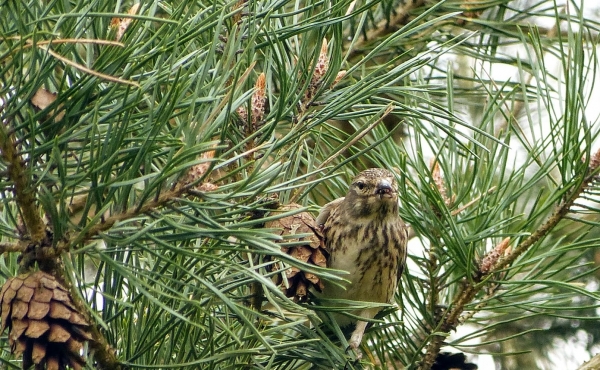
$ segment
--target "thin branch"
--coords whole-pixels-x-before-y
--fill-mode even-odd
[[[462,212],[480,200],[482,196],[480,195],[467,203],[461,207],[451,212],[452,216],[455,216]],[[485,195],[488,195],[495,191],[497,187],[493,186],[485,192]]]
[[[482,197],[482,195],[480,195],[459,208],[452,211],[450,215],[455,216],[459,214],[465,210],[479,201]],[[417,236],[417,235],[414,229],[409,224],[408,229],[408,238],[409,240]],[[485,192],[485,195],[488,195],[495,191],[497,187],[493,186]]]
[[[175,199],[188,190],[188,186],[180,187],[170,191],[165,192],[156,199],[143,204],[131,207],[124,212],[110,216],[103,221],[81,232],[74,237],[62,243],[57,246],[57,252],[59,253],[70,250],[71,250],[75,244],[84,243],[100,233],[108,230],[111,228],[118,222],[133,218],[166,204]]]
[[[61,253],[72,249],[75,244],[84,243],[102,232],[109,230],[118,222],[130,219],[165,205],[175,200],[185,193],[196,195],[200,195],[205,192],[196,189],[197,181],[191,181],[187,183],[179,183],[171,190],[163,193],[155,199],[143,204],[134,206],[121,213],[114,214],[108,217],[101,222],[65,241],[59,244],[56,249],[56,253]],[[72,215],[82,208],[87,200],[87,196],[82,196],[75,199],[72,205],[72,209],[69,209],[69,214]],[[244,157],[254,152],[262,149],[262,147],[258,146],[240,154],[239,157]],[[196,174],[196,180],[203,174]]]
[[[13,191],[24,222],[26,229],[33,244],[41,244],[46,235],[45,230],[45,225],[40,215],[35,196],[36,190],[31,184],[25,168],[24,161],[16,150],[16,145],[12,136],[9,136],[6,125],[0,124],[0,156],[7,164],[8,177],[13,183]]]
[[[35,43],[33,39],[24,39],[19,36],[6,37],[6,39],[17,40],[25,40],[25,44],[21,47],[26,48],[32,47],[35,45],[46,45],[70,43],[83,44],[89,44],[106,45],[123,47],[126,46],[122,43],[117,41],[97,39],[77,38],[72,38],[62,39],[62,38],[50,40],[36,40]]]
[[[71,238],[59,244],[56,248],[56,253],[60,253],[72,250],[76,244],[84,243],[101,233],[110,229],[118,222],[127,220],[148,212],[165,205],[175,200],[185,193],[196,194],[204,193],[193,189],[196,184],[193,182],[185,185],[180,184],[173,189],[163,193],[154,200],[138,205],[131,207],[124,212],[115,214],[108,217],[103,221],[83,231]],[[258,147],[242,154],[242,155],[261,149]]]
[[[78,196],[72,197],[71,202],[68,207],[68,212],[69,216],[73,216],[74,215],[78,212],[84,209],[85,206],[88,200],[89,193],[85,193],[83,194]]]
[[[27,247],[27,243],[23,241],[20,241],[15,243],[5,242],[0,242],[0,254],[15,252],[23,252],[25,251]]]
[[[353,139],[347,144],[332,155],[319,166],[320,170],[328,165],[336,158],[355,144],[370,132],[377,126],[393,111],[394,107],[391,103],[386,108],[382,115],[374,122],[361,132]]]
[[[134,81],[126,80],[99,72],[93,70],[70,60],[55,52],[50,49],[51,48],[41,47],[46,51],[55,58],[67,65],[69,65],[84,72],[102,79],[117,83],[125,84],[134,86],[139,88],[141,87],[138,83]]]

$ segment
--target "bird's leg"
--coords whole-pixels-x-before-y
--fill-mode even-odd
[[[349,347],[353,350],[359,360],[363,356],[359,349],[365,331],[368,325],[368,321],[357,321],[355,328],[351,335],[349,342]],[[367,319],[373,319],[378,312],[380,308],[372,308],[370,309],[366,309],[361,311],[358,316]]]
[[[350,338],[349,344],[350,346],[358,356],[358,349],[362,341],[362,338],[364,334],[365,330],[367,326],[367,322],[365,321],[358,321],[354,330]]]

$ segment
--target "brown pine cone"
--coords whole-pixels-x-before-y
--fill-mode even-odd
[[[326,268],[327,255],[314,218],[309,212],[301,212],[293,215],[267,222],[265,228],[281,229],[280,235],[283,237],[281,250],[300,261]],[[311,273],[303,271],[297,267],[284,266],[282,262],[276,262],[271,269],[282,271],[273,277],[274,282],[279,285],[286,296],[291,297],[296,301],[305,301],[309,287],[313,287],[320,292],[324,286],[322,280],[317,276]],[[302,206],[293,203],[281,206],[276,211],[285,212],[302,208]],[[298,237],[294,235],[303,235]]]
[[[70,366],[74,369],[81,369],[85,362],[80,355],[84,342],[92,339],[87,330],[89,323],[76,309],[67,290],[57,282],[54,277],[41,271],[19,275],[6,281],[0,293],[1,306],[0,311],[1,322],[0,333],[9,328],[9,342],[12,351],[16,356],[23,355],[23,369],[27,369],[34,364],[36,369],[60,370]]]

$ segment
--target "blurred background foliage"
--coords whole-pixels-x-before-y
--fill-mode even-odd
[[[93,345],[83,353],[89,367],[248,369],[430,368],[439,349],[464,352],[482,369],[575,368],[598,351],[598,232],[599,90],[595,85],[600,7],[592,2],[547,0],[211,1],[4,1],[0,1],[0,248],[0,275],[3,281],[33,267],[52,272],[67,285],[96,329],[95,340],[111,347],[113,356],[99,356]],[[361,361],[345,350],[347,345],[339,329],[325,331],[314,310],[324,308],[287,298],[272,279],[285,266],[296,266],[332,284],[344,275],[298,261],[279,247],[287,240],[263,223],[297,212],[272,212],[273,204],[297,202],[314,215],[325,202],[344,195],[352,175],[373,165],[394,170],[400,182],[401,215],[412,227],[409,262],[396,302],[368,332]],[[20,368],[20,357],[12,355],[4,331],[0,355],[3,368]],[[494,251],[510,261],[485,270],[484,257]]]

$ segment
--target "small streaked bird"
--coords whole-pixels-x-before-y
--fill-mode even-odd
[[[391,303],[406,262],[407,229],[399,214],[397,183],[393,174],[387,170],[373,167],[362,172],[353,179],[346,196],[332,201],[323,207],[316,221],[322,232],[326,249],[329,253],[327,267],[349,272],[344,278],[351,282],[344,288],[331,284],[327,285],[320,296],[325,298],[384,303]],[[341,327],[356,324],[348,343],[355,352],[360,345],[368,322],[354,320],[350,317],[335,313],[335,320]],[[350,312],[354,315],[371,320],[380,311],[379,307]]]

